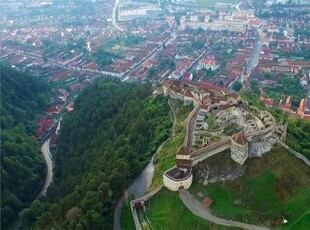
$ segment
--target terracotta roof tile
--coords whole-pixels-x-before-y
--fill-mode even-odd
[[[239,132],[239,133],[232,135],[232,137],[233,141],[241,145],[245,145],[247,142],[247,140],[243,133],[244,132]]]

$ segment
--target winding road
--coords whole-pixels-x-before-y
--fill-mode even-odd
[[[221,225],[232,227],[236,227],[244,229],[257,230],[268,230],[268,228],[252,225],[240,222],[219,218],[211,214],[211,212],[200,202],[195,198],[187,191],[183,189],[179,192],[181,199],[185,205],[193,214],[216,224]]]
[[[45,182],[43,187],[40,193],[39,192],[39,196],[47,194],[46,193],[47,189],[52,181],[53,179],[53,173],[52,169],[53,167],[52,163],[50,150],[49,146],[50,142],[50,139],[48,139],[48,140],[44,142],[41,148],[42,153],[44,157],[47,167],[47,172]]]
[[[152,182],[155,169],[154,159],[161,150],[168,139],[162,143],[158,148],[156,152],[149,163],[144,169],[142,172],[129,187],[127,190],[121,198],[115,210],[114,217],[114,221],[113,226],[114,230],[119,230],[120,228],[121,213],[125,203],[127,200],[129,196],[134,195],[136,199],[144,196],[150,186]],[[172,111],[174,120],[173,123],[172,132],[172,136],[176,135],[174,130],[176,123],[176,118],[174,110],[172,106],[168,100],[168,103]]]

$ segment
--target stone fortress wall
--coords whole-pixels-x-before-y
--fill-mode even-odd
[[[180,99],[186,104],[192,103],[195,107],[188,116],[186,124],[186,135],[183,144],[183,146],[187,153],[180,153],[178,152],[176,156],[177,160],[176,166],[166,171],[163,176],[164,186],[173,191],[177,191],[180,187],[186,189],[190,187],[193,178],[192,171],[192,167],[196,165],[197,163],[210,157],[227,149],[231,149],[231,156],[233,160],[242,165],[248,157],[248,142],[259,141],[266,141],[273,136],[276,125],[275,119],[273,117],[268,111],[260,111],[259,118],[265,123],[265,127],[251,132],[236,134],[230,137],[226,137],[218,142],[212,143],[205,147],[192,151],[192,143],[193,131],[196,119],[200,111],[209,112],[214,107],[218,107],[222,106],[213,104],[208,106],[203,106],[201,101],[194,96],[190,97],[185,95],[179,88],[174,88],[170,86],[164,85],[164,95],[176,99]],[[226,108],[230,106],[239,106],[236,102],[231,101],[229,97],[227,100]],[[244,139],[241,144],[237,138]],[[219,89],[215,89],[218,93]]]
[[[197,104],[193,110],[192,110],[188,116],[186,124],[186,135],[184,140],[183,145],[189,152],[192,144],[191,142],[190,144],[191,140],[192,132],[192,128],[198,113],[199,113],[200,108],[200,104]]]

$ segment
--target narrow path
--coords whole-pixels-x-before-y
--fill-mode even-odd
[[[176,136],[175,135],[175,131],[176,121],[176,117],[174,109],[172,105],[171,106],[171,102],[168,98],[168,103],[171,110],[173,114],[173,120],[174,118],[172,129],[172,137]]]
[[[47,167],[47,172],[45,182],[43,187],[39,195],[45,195],[47,190],[47,189],[52,181],[53,178],[52,163],[51,157],[50,150],[49,146],[50,142],[51,139],[49,138],[48,140],[44,142],[41,148],[42,153],[44,157]]]
[[[289,225],[288,229],[289,229],[295,224],[301,220],[305,215],[310,214],[310,210],[307,211],[301,215],[298,219]]]
[[[236,227],[244,229],[257,230],[267,230],[268,228],[248,224],[240,222],[219,218],[215,216],[200,202],[195,198],[187,191],[182,189],[179,193],[181,199],[185,205],[193,214],[216,224],[232,227]]]

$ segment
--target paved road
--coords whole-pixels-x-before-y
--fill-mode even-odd
[[[128,189],[121,198],[115,210],[114,217],[114,222],[113,226],[114,230],[119,230],[120,228],[121,213],[125,203],[130,195],[134,195],[136,199],[144,196],[150,186],[151,185],[155,169],[155,166],[153,161],[156,156],[161,150],[167,140],[166,140],[159,146],[156,152],[152,158],[150,162],[144,169],[142,172],[129,187]],[[176,122],[176,119],[174,111],[169,101],[169,105],[173,113],[174,120],[172,130],[172,134],[174,137],[174,130]]]
[[[44,185],[39,195],[45,195],[46,193],[46,191],[53,179],[53,173],[52,168],[53,168],[51,159],[51,155],[49,146],[50,142],[50,139],[48,139],[48,140],[44,142],[41,148],[41,150],[43,154],[44,158],[46,162],[47,168],[47,173]]]
[[[123,31],[123,29],[119,26],[117,25],[116,14],[116,13],[118,6],[120,0],[116,0],[115,3],[115,4],[112,11],[112,23],[118,30]]]
[[[233,227],[238,227],[243,229],[256,230],[267,230],[268,228],[252,225],[240,222],[227,220],[225,219],[219,218],[211,214],[211,212],[200,202],[196,199],[187,191],[182,189],[181,191],[180,189],[180,197],[186,206],[193,214],[216,224]]]
[[[247,61],[246,70],[247,74],[250,75],[252,70],[257,64],[259,62],[259,58],[261,50],[263,44],[262,40],[262,36],[264,27],[263,26],[257,30],[258,32],[258,40],[254,47],[253,51],[248,62]]]
[[[164,40],[163,43],[156,48],[149,54],[142,59],[135,67],[130,70],[129,70],[121,77],[121,81],[124,82],[128,80],[131,73],[132,73],[139,69],[144,62],[151,60],[155,57],[158,51],[162,50],[163,46],[166,45],[170,44],[177,36],[175,33],[171,33],[169,37]]]

